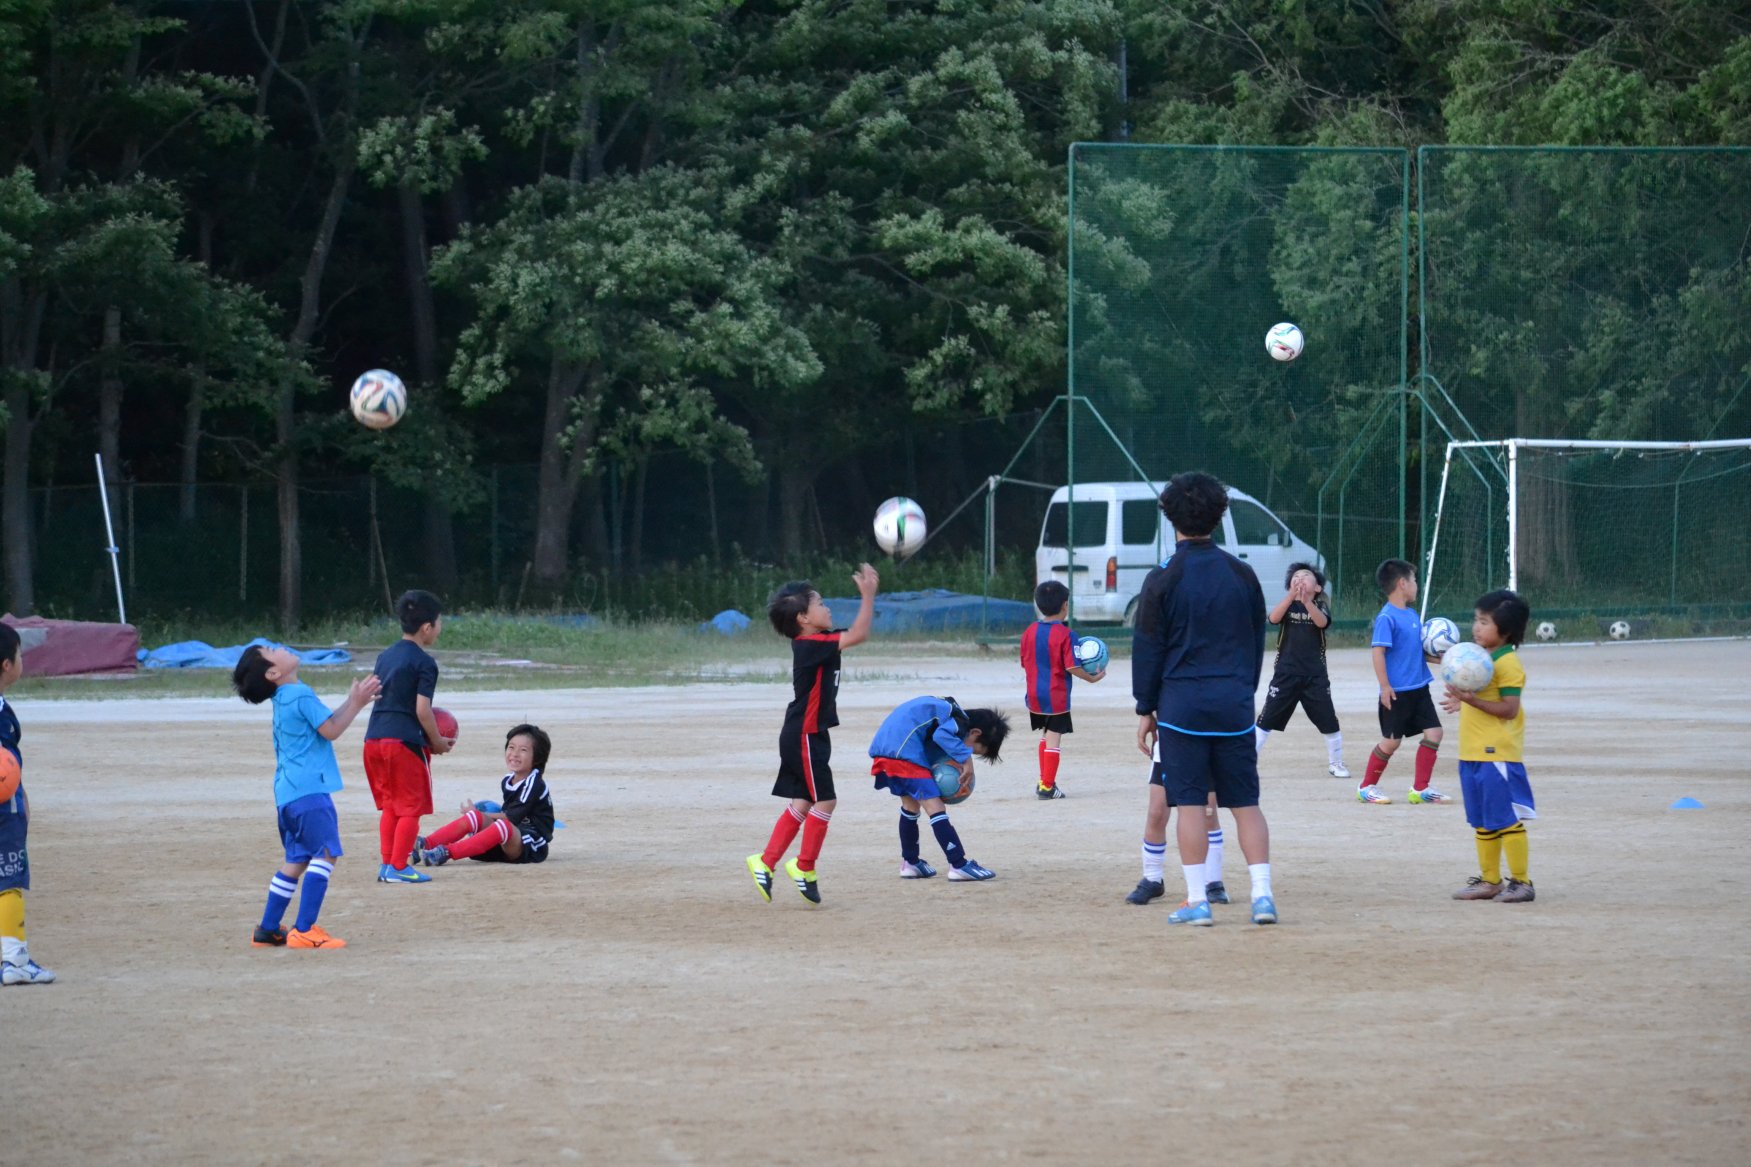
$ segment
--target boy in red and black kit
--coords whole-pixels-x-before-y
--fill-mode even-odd
[[[1067,586],[1057,581],[1047,581],[1037,587],[1033,602],[1041,617],[1023,632],[1020,643],[1020,661],[1024,671],[1026,688],[1025,698],[1032,728],[1043,732],[1038,748],[1040,773],[1035,795],[1041,800],[1053,800],[1065,797],[1056,781],[1061,755],[1062,736],[1073,732],[1071,716],[1071,676],[1095,683],[1106,673],[1090,673],[1081,668],[1074,653],[1077,638],[1064,621],[1070,596]]]
[[[798,856],[785,864],[785,871],[807,901],[821,903],[815,868],[837,800],[830,767],[831,744],[828,731],[837,724],[836,697],[841,667],[841,651],[866,641],[873,621],[873,601],[879,586],[879,575],[867,562],[852,577],[861,597],[858,613],[849,629],[833,629],[830,610],[810,582],[798,581],[784,584],[769,603],[769,616],[776,631],[792,640],[794,696],[787,709],[779,743],[780,765],[772,794],[790,800],[776,822],[764,852],[747,857],[746,864],[763,897],[770,903],[774,869],[800,831],[803,837]]]
[[[439,671],[436,660],[427,652],[441,632],[441,605],[430,592],[410,590],[395,605],[404,636],[378,656],[374,669],[382,688],[368,723],[363,753],[366,775],[380,814],[380,883],[424,883],[432,879],[409,863],[418,837],[421,816],[433,812],[429,756],[448,752],[454,743],[440,734],[431,706]]]

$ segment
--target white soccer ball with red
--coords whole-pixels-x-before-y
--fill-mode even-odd
[[[1300,356],[1303,350],[1305,341],[1302,331],[1294,323],[1282,322],[1273,326],[1268,330],[1265,340],[1266,350],[1272,358],[1281,362],[1292,362]]]

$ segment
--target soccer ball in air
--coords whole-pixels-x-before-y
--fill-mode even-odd
[[[892,555],[907,556],[916,552],[924,542],[927,531],[925,515],[920,505],[913,500],[902,496],[889,499],[880,504],[875,515],[873,526],[876,540],[883,550]]]
[[[1493,677],[1493,663],[1487,650],[1471,641],[1452,644],[1442,656],[1440,666],[1441,679],[1446,685],[1463,692],[1474,693],[1486,687]]]
[[[395,425],[403,416],[407,407],[407,392],[401,379],[393,372],[375,368],[359,376],[353,384],[350,393],[350,408],[354,418],[369,429],[382,430]]]
[[[1554,623],[1547,621],[1538,624],[1535,634],[1540,641],[1551,641],[1557,637],[1557,629]]]
[[[1424,623],[1422,631],[1422,643],[1425,656],[1439,657],[1460,640],[1459,630],[1453,621],[1444,617],[1434,617]]]
[[[959,765],[951,761],[945,760],[936,763],[932,768],[932,776],[936,783],[939,793],[945,804],[954,805],[966,800],[974,790],[975,780],[970,772],[963,778]]]
[[[1631,635],[1631,626],[1627,621],[1619,620],[1613,622],[1609,627],[1609,634],[1613,640],[1625,640]]]
[[[1106,669],[1109,658],[1109,651],[1103,640],[1091,636],[1082,638],[1075,644],[1074,653],[1078,666],[1091,675],[1097,675]]]
[[[1265,339],[1265,346],[1270,356],[1279,362],[1290,362],[1300,356],[1304,347],[1304,337],[1302,332],[1294,323],[1282,322],[1270,327]]]

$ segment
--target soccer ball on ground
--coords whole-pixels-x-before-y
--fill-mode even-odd
[[[1304,337],[1302,332],[1294,323],[1284,322],[1275,325],[1266,333],[1265,344],[1267,351],[1272,358],[1281,362],[1291,362],[1301,355],[1304,347]]]
[[[1540,623],[1536,629],[1536,637],[1542,641],[1551,641],[1557,637],[1557,629],[1554,623],[1547,621]]]
[[[1493,677],[1493,664],[1489,652],[1481,646],[1471,642],[1462,642],[1451,645],[1442,656],[1440,664],[1440,673],[1443,683],[1463,692],[1474,693],[1486,687]]]
[[[1446,617],[1434,617],[1424,622],[1422,629],[1422,645],[1426,656],[1439,657],[1460,640],[1460,633],[1454,622]]]
[[[960,768],[954,761],[944,760],[936,763],[932,768],[932,776],[936,783],[940,795],[945,804],[952,805],[965,801],[974,790],[975,782],[974,776],[970,772],[963,778]]]
[[[1103,640],[1091,636],[1080,638],[1075,645],[1074,653],[1078,666],[1091,675],[1097,675],[1106,669],[1109,658],[1109,651]]]
[[[360,375],[354,382],[350,391],[350,408],[354,418],[369,429],[382,430],[395,425],[403,416],[407,407],[407,392],[400,378],[391,371],[375,369]]]
[[[1609,627],[1609,634],[1613,640],[1623,640],[1629,638],[1632,630],[1629,622],[1622,620],[1616,620]]]
[[[927,532],[925,515],[920,505],[911,499],[899,495],[880,504],[875,515],[873,526],[875,538],[884,551],[892,555],[907,556],[916,552],[924,542]]]

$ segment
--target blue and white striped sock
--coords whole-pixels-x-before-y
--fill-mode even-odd
[[[296,890],[296,882],[277,871],[271,881],[265,909],[260,926],[267,931],[271,931],[279,927],[290,901]]]
[[[316,923],[329,883],[333,868],[332,860],[321,858],[311,861],[303,878],[298,917],[295,927],[298,932],[306,931]]]
[[[1153,843],[1146,839],[1142,842],[1142,871],[1144,879],[1159,882],[1164,882],[1165,855],[1167,848],[1165,841],[1161,843]]]
[[[1205,866],[1205,878],[1207,883],[1222,882],[1222,866],[1224,839],[1224,832],[1219,828],[1207,832],[1208,850]]]

